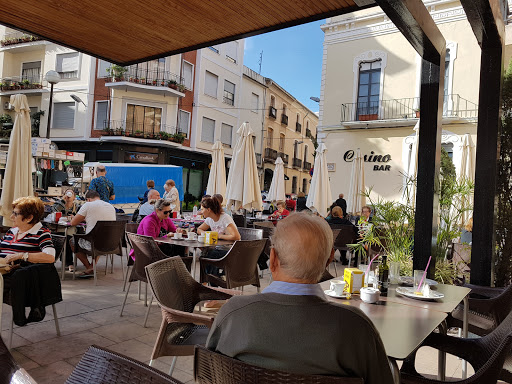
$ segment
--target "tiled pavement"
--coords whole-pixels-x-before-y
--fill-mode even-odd
[[[48,312],[44,321],[14,328],[12,353],[18,363],[28,371],[39,384],[58,384],[64,382],[89,346],[95,344],[129,356],[140,361],[148,363],[161,321],[160,312],[153,303],[146,329],[143,325],[146,308],[143,301],[138,299],[137,290],[137,283],[133,283],[123,315],[119,315],[124,296],[122,291],[123,279],[120,257],[116,257],[114,273],[105,275],[102,266],[98,268],[98,285],[94,286],[93,279],[71,279],[71,274],[67,272],[66,279],[62,284],[63,302],[56,305],[62,337],[56,336],[51,307],[47,307]],[[173,376],[184,383],[193,383],[193,357],[178,357]],[[421,372],[435,374],[437,367],[437,354],[428,348],[424,348],[419,351],[420,361],[418,368]],[[4,304],[2,315],[2,337],[7,343],[11,319],[11,308]],[[461,361],[452,356],[448,356],[447,376],[461,377]],[[171,357],[162,357],[157,360],[155,367],[165,372],[170,369]],[[263,288],[269,284],[269,276],[267,272],[262,281]],[[244,294],[256,293],[255,287],[246,287]],[[342,274],[341,270],[338,263],[338,274]]]

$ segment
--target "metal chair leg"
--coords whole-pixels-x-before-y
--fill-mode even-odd
[[[106,255],[106,259],[105,270],[105,276],[107,273],[108,267],[108,263],[109,255]]]
[[[52,307],[54,319],[56,330],[57,336],[61,336],[60,331],[60,329],[57,314],[55,304],[52,304]]]
[[[146,312],[145,319],[143,327],[146,328],[146,325],[150,311],[151,305],[152,305],[153,297],[154,296],[151,296],[149,304]]]
[[[148,285],[146,282],[145,287],[145,293],[144,302],[144,306],[147,306],[147,297],[148,289]]]
[[[169,372],[169,376],[172,376],[172,373],[174,369],[176,364],[177,356],[174,356]]]
[[[124,300],[122,306],[120,314],[120,318],[121,316],[122,318],[123,312],[129,291],[131,286],[131,282],[129,282],[128,288],[126,292]]]
[[[114,270],[114,254],[112,254],[111,257],[111,274],[113,274]]]
[[[14,325],[13,317],[12,316],[11,323],[11,329],[10,329],[8,345],[8,350],[11,350],[12,344],[13,331]]]
[[[73,275],[72,279],[75,280],[75,276],[77,265],[77,257],[75,252],[73,252],[73,263],[74,267],[73,271]]]
[[[93,255],[93,266],[94,282],[95,287],[97,284],[97,266],[96,259]]]

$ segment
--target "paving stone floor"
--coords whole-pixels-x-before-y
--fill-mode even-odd
[[[66,279],[62,284],[63,302],[56,305],[61,332],[61,336],[57,338],[51,307],[47,307],[47,314],[44,321],[14,328],[12,354],[21,366],[27,370],[39,384],[58,384],[64,382],[89,346],[95,344],[126,355],[143,362],[148,363],[161,321],[161,314],[154,303],[151,309],[147,326],[143,327],[145,312],[144,300],[138,300],[137,284],[133,282],[127,301],[123,316],[119,316],[121,307],[125,294],[122,290],[123,277],[120,257],[116,257],[114,273],[105,275],[102,267],[99,268],[98,285],[94,286],[93,279],[77,279],[73,281],[70,273],[66,273]],[[193,383],[193,357],[178,357],[173,376],[184,383]],[[435,374],[437,369],[437,353],[424,347],[420,352],[420,364],[417,368],[422,372]],[[6,343],[8,339],[11,320],[11,308],[3,304],[1,334]],[[461,377],[461,361],[452,356],[448,356],[447,375],[454,378]],[[165,372],[170,369],[171,357],[162,357],[157,360],[155,367]],[[253,287],[246,287],[243,294],[254,294],[257,290]],[[269,275],[267,272],[262,281],[263,288],[269,284]],[[343,273],[338,263],[338,275]]]

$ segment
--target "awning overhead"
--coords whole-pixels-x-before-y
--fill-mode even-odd
[[[120,2],[101,0],[84,0],[79,2],[67,0],[53,2],[37,0],[4,0],[0,12],[0,23],[115,63],[126,65],[196,49],[265,32],[292,26],[361,9],[356,3],[375,5],[371,0],[283,0],[279,1],[257,0],[187,0],[153,1],[127,0]]]

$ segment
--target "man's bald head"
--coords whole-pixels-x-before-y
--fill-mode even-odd
[[[160,195],[159,191],[155,189],[151,189],[148,193],[148,201],[151,200],[156,200],[160,199]]]
[[[333,236],[332,231],[327,223],[323,218],[303,212],[293,213],[279,222],[275,229],[271,240],[273,249],[279,261],[279,266],[284,274],[289,277],[294,281],[299,281],[303,283],[317,283],[321,277],[325,269],[333,247]]]
[[[96,168],[96,173],[98,174],[102,174],[100,175],[106,174],[106,169],[104,165],[98,165]]]

